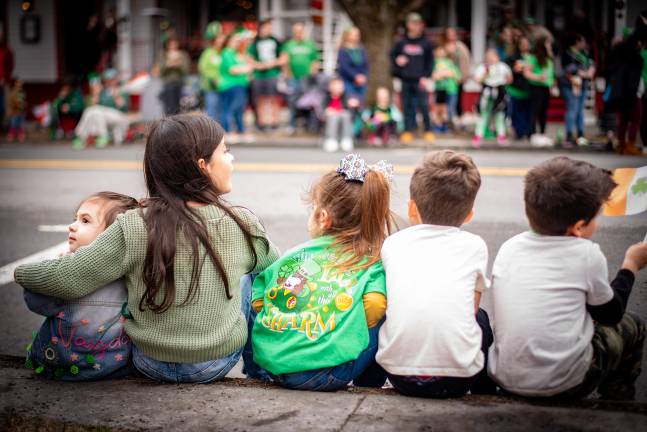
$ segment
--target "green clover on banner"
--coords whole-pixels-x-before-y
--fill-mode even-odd
[[[636,195],[643,194],[647,193],[647,177],[642,177],[637,180],[635,184],[631,187],[632,194]]]

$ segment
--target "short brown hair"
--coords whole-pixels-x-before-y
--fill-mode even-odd
[[[94,194],[86,198],[80,203],[79,208],[84,202],[96,200],[100,201],[104,204],[102,217],[105,228],[109,227],[116,219],[117,215],[125,212],[128,210],[135,209],[140,207],[139,203],[135,198],[115,192],[103,191]]]
[[[477,193],[481,185],[481,179],[480,174],[471,157],[465,154],[449,150],[445,150],[428,154],[424,159],[421,165],[415,170],[410,183],[410,197],[415,202],[423,223],[448,226],[460,226],[472,210]]]
[[[525,177],[524,197],[526,214],[531,227],[536,233],[544,235],[562,236],[566,234],[569,227],[582,220],[588,223],[597,216],[602,206],[609,198],[613,190],[617,185],[613,180],[611,172],[597,167],[587,162],[575,160],[565,157],[555,157],[538,165],[530,170]]]

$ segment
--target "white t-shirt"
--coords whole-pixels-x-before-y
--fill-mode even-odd
[[[375,359],[388,372],[397,375],[470,377],[481,371],[484,365],[484,358],[481,348],[482,332],[476,321],[474,303],[477,275],[482,275],[484,279],[488,260],[487,246],[482,238],[454,227],[427,225],[416,225],[388,237],[383,246],[381,254],[387,281],[387,300],[386,320],[379,332],[379,348]]]
[[[502,245],[495,260],[492,272],[492,288],[493,306],[491,312],[494,329],[494,343],[490,349],[488,371],[491,377],[505,389],[514,393],[527,396],[551,396],[579,385],[584,379],[592,358],[592,340],[594,326],[585,304],[595,306],[610,302],[614,294],[608,282],[607,262],[598,245],[586,239],[562,236],[543,236],[530,232],[525,232],[510,239]]]
[[[500,62],[486,68],[486,64],[480,64],[475,70],[474,75],[479,81],[482,79],[484,84],[493,87],[497,87],[505,85],[509,82],[512,72],[509,66],[502,62]]]

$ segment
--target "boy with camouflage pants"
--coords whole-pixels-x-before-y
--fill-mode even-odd
[[[637,316],[625,311],[636,273],[647,265],[647,243],[641,242],[628,248],[621,268],[612,282],[608,282],[607,262],[598,245],[589,240],[596,230],[596,218],[616,185],[609,172],[585,162],[558,157],[542,163],[529,171],[525,179],[525,207],[531,230],[515,236],[502,245],[494,262],[492,277],[494,344],[490,350],[489,375],[507,392],[529,397],[582,398],[597,390],[603,398],[625,400],[635,398],[635,382],[640,374],[646,324]]]

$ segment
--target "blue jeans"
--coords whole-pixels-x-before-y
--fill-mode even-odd
[[[9,126],[10,130],[21,131],[23,130],[24,126],[25,119],[25,115],[24,113],[22,114],[14,115],[9,117]]]
[[[483,368],[479,373],[472,377],[430,377],[404,376],[388,374],[389,380],[397,391],[403,395],[419,397],[440,398],[459,397],[470,391],[474,394],[494,394],[496,389],[494,382],[488,377],[487,372],[488,351],[493,341],[493,334],[487,313],[483,310],[479,309],[476,315],[476,320],[482,331],[482,340],[481,349],[484,355],[484,364]]]
[[[137,370],[149,378],[154,380],[178,383],[207,383],[219,380],[225,377],[230,370],[236,365],[244,351],[244,347],[223,358],[199,363],[180,363],[159,361],[144,355],[133,343],[133,363]],[[241,310],[248,322],[250,318],[252,277],[244,275],[241,279]],[[250,339],[248,336],[248,345]]]
[[[302,94],[305,86],[304,83],[305,78],[300,79],[292,78],[288,82],[290,93],[287,99],[289,111],[289,124],[291,128],[296,128],[296,124],[298,112],[298,109],[296,105],[297,101]]]
[[[431,123],[429,113],[428,93],[421,88],[418,80],[412,81],[402,80],[402,90],[401,94],[405,120],[405,130],[409,132],[414,132],[417,128],[416,116],[417,110],[420,110],[422,117],[425,131],[431,131]]]
[[[448,121],[451,125],[452,124],[455,116],[458,102],[458,94],[449,94],[448,92],[447,97],[447,101]]]
[[[221,117],[218,94],[216,90],[205,91],[205,109],[208,116],[214,120],[219,120]]]
[[[584,127],[583,112],[587,94],[586,88],[582,86],[580,95],[574,95],[571,86],[566,86],[561,88],[562,95],[565,99],[567,110],[565,119],[567,136],[573,136],[574,129],[577,128],[578,137],[579,136],[583,135]]]
[[[369,334],[369,343],[366,349],[362,351],[357,359],[334,367],[313,370],[309,371],[285,374],[276,376],[272,375],[272,379],[284,387],[291,389],[319,391],[336,391],[344,388],[353,380],[357,386],[374,387],[381,387],[386,379],[386,375],[382,368],[375,362],[375,357],[378,347],[378,335],[381,324],[367,330]]]
[[[244,111],[247,105],[248,94],[247,87],[243,86],[235,86],[219,93],[221,110],[220,123],[226,132],[231,132],[230,121],[232,117],[236,125],[236,128],[239,133],[244,133],[245,131],[243,120]]]
[[[345,91],[348,97],[353,97],[357,98],[360,102],[364,101],[367,89],[366,85],[361,86],[356,84],[352,81],[344,80]]]
[[[511,102],[510,107],[512,125],[516,133],[517,138],[531,137],[532,133],[532,127],[531,123],[532,115],[532,103],[531,98],[521,99],[510,97]]]

